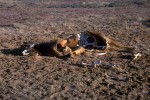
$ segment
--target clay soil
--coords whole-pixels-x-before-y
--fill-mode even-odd
[[[0,0],[0,100],[47,100],[113,100],[146,100],[150,99],[150,0],[76,0]],[[134,54],[140,53],[143,55],[138,59],[132,61],[132,54],[128,53],[114,52],[110,52],[105,55],[98,55],[98,51],[93,51],[85,55],[81,55],[75,58],[61,59],[56,57],[44,56],[39,57],[35,56],[22,56],[21,53],[25,46],[32,43],[36,43],[47,42],[54,39],[59,39],[68,37],[74,34],[77,34],[85,30],[101,32],[124,44],[135,48]],[[83,62],[89,64],[93,63],[96,61],[101,61],[101,65],[95,67],[91,66],[82,65]]]

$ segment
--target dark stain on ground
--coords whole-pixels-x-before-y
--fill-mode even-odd
[[[150,19],[143,21],[143,25],[147,27],[148,28],[150,28]]]

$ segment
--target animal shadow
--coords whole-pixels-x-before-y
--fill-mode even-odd
[[[19,56],[23,56],[22,52],[24,51],[22,50],[28,49],[26,48],[30,46],[28,45],[21,45],[20,47],[12,49],[4,49],[0,50],[3,54],[8,55]],[[67,60],[72,56],[70,55],[65,55],[67,56],[59,57],[58,58],[60,59]],[[39,55],[42,56],[55,57],[53,55]]]
[[[25,45],[21,45],[20,47],[12,49],[2,49],[1,52],[6,55],[10,55],[19,56],[23,56],[22,53],[22,51],[27,47]]]

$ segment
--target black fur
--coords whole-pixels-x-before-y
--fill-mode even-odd
[[[56,55],[54,49],[52,49],[56,46],[57,40],[52,40],[54,41],[40,43],[36,44],[32,47],[31,47],[27,50],[31,50],[29,51],[33,52],[33,50],[40,54],[40,55],[45,56],[51,56],[49,55],[54,56]]]

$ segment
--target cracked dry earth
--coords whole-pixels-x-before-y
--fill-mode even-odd
[[[59,0],[55,1],[45,0],[0,0],[0,100],[72,100],[150,100],[150,26],[150,4],[149,0],[91,0],[93,1],[87,0]],[[61,59],[55,57],[43,56],[39,57],[25,56],[21,56],[21,51],[25,48],[20,46],[33,43],[47,42],[54,39],[66,38],[73,34],[77,34],[85,30],[102,32],[116,40],[117,40],[126,45],[135,47],[134,54],[139,53],[143,55],[138,59],[132,61],[130,53],[112,52],[108,53],[105,55],[98,55],[98,51],[93,51],[89,54],[85,55],[81,55],[75,58]],[[96,67],[83,66],[82,62],[90,64],[96,61],[100,61],[103,63]]]

